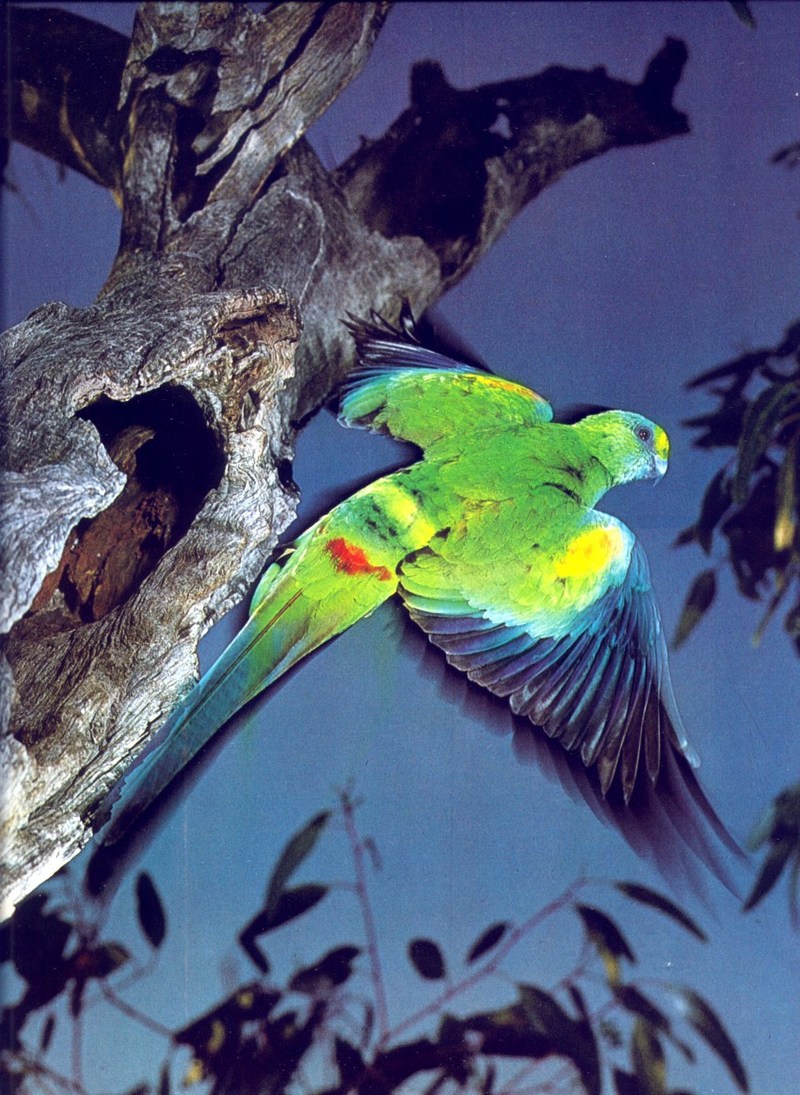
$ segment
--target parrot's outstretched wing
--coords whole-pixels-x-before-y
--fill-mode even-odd
[[[444,570],[432,551],[422,552],[401,573],[400,593],[413,619],[444,652],[449,663],[498,696],[507,698],[514,713],[528,718],[593,773],[602,799],[618,800],[625,809],[634,808],[654,792],[662,797],[659,806],[695,853],[729,886],[728,874],[702,818],[731,853],[742,854],[708,802],[691,769],[698,764],[681,723],[670,681],[665,641],[644,552],[635,542],[622,577],[610,559],[606,587],[590,604],[572,616],[567,630],[542,628],[541,617],[513,616],[458,586],[457,575]],[[674,801],[692,805],[690,810],[673,809]]]
[[[339,420],[345,425],[373,429],[413,443],[424,449],[443,439],[473,438],[479,431],[506,428],[514,424],[533,426],[552,420],[552,408],[547,401],[527,387],[495,376],[474,366],[461,363],[419,344],[408,329],[395,329],[375,315],[373,323],[352,319],[348,326],[356,342],[361,367],[351,374],[340,390]]]
[[[672,693],[666,661],[666,650],[657,608],[651,593],[648,565],[640,545],[634,544],[623,580],[618,584],[609,582],[604,592],[573,619],[566,634],[542,634],[541,625],[518,616],[515,622],[497,622],[494,606],[477,604],[473,593],[468,594],[472,614],[462,615],[468,599],[436,586],[440,567],[426,567],[422,556],[402,574],[401,593],[412,616],[455,667],[497,695],[507,697],[514,713],[526,716],[570,752],[579,752],[585,767],[595,766],[604,794],[617,777],[627,802],[642,767],[654,783],[660,771],[662,749],[667,745],[689,756],[689,746]]]

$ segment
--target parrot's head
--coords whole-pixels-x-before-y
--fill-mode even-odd
[[[588,416],[576,424],[589,444],[593,455],[603,464],[609,473],[613,485],[644,479],[660,479],[667,470],[669,451],[669,439],[664,429],[641,415],[631,412],[614,410]]]

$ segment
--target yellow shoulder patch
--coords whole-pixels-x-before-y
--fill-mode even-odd
[[[627,552],[627,544],[623,531],[614,525],[591,527],[580,533],[572,540],[566,552],[555,561],[554,569],[557,579],[583,579],[604,572],[613,561],[622,557]]]

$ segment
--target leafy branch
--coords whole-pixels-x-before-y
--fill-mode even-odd
[[[751,846],[755,849],[766,847],[765,855],[752,889],[744,904],[745,911],[752,909],[774,888],[785,870],[788,880],[790,917],[795,928],[800,928],[800,907],[797,894],[800,890],[800,781],[777,795],[755,827],[750,839]]]
[[[748,352],[695,378],[688,387],[704,389],[719,401],[715,410],[686,423],[701,432],[694,442],[698,448],[734,450],[724,466],[718,470],[706,488],[696,522],[680,534],[677,544],[697,543],[710,559],[721,539],[725,542],[723,558],[700,572],[691,585],[673,638],[676,647],[685,641],[713,603],[717,589],[717,572],[720,566],[730,566],[741,595],[767,604],[753,638],[757,644],[780,605],[789,602],[783,626],[800,655],[800,320],[789,327],[778,346]],[[746,912],[761,902],[787,871],[792,923],[799,927],[798,892],[800,885],[800,783],[779,793],[756,827],[750,842],[754,849],[766,847],[764,859],[744,907]]]
[[[10,963],[25,987],[2,1015],[7,1048],[0,1061],[0,1075],[8,1091],[90,1093],[83,1050],[83,1020],[89,1010],[104,1007],[162,1039],[166,1047],[154,1081],[136,1087],[136,1095],[167,1095],[182,1083],[201,1083],[213,1095],[304,1090],[327,1095],[386,1095],[413,1079],[431,1093],[445,1089],[507,1095],[580,1089],[590,1095],[667,1095],[667,1071],[674,1057],[695,1063],[697,1041],[722,1060],[737,1091],[748,1091],[747,1076],[734,1043],[711,1005],[693,989],[655,979],[633,979],[636,952],[617,922],[597,902],[610,883],[582,878],[521,924],[497,920],[485,928],[455,963],[432,938],[411,939],[406,952],[412,971],[433,990],[432,998],[392,1025],[369,883],[370,872],[379,869],[372,844],[359,833],[353,799],[342,793],[338,814],[319,813],[288,841],[268,880],[263,905],[239,932],[238,941],[257,974],[191,1022],[175,1030],[149,1017],[125,998],[131,985],[154,972],[168,929],[168,917],[153,879],[142,872],[135,885],[135,910],[146,954],[138,959],[127,945],[102,938],[102,918],[91,913],[84,898],[68,890],[59,897],[38,893],[25,902],[2,934],[0,960]],[[296,872],[311,855],[334,817],[339,819],[353,863],[353,880],[345,884],[360,906],[366,944],[338,943],[281,979],[273,974],[264,939],[286,929],[326,899],[332,883],[294,883]],[[571,969],[548,988],[514,975],[512,968],[535,971],[537,929],[556,920],[566,933],[580,927],[578,952]],[[632,882],[617,882],[612,893],[667,920],[702,944],[706,933],[679,905],[656,891]],[[513,985],[509,1000],[498,1009],[457,1011],[469,992],[493,982]],[[53,1033],[66,1018],[71,1027],[71,1061],[68,1075],[52,1058]]]
[[[686,423],[700,432],[694,443],[698,448],[732,450],[731,455],[710,481],[703,497],[697,521],[678,536],[678,545],[697,543],[708,558],[712,558],[721,538],[724,542],[722,559],[702,571],[691,585],[676,631],[674,645],[684,642],[716,598],[718,567],[730,566],[741,594],[752,601],[766,601],[766,608],[753,640],[757,642],[780,605],[791,600],[783,625],[800,655],[800,360],[800,321],[789,327],[776,347],[750,351],[694,378],[688,387],[703,389],[717,399],[717,408]]]

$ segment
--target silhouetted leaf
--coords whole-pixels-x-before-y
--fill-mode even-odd
[[[445,977],[446,969],[444,958],[438,945],[433,940],[418,938],[411,941],[408,946],[408,956],[417,973],[422,977],[428,980],[440,980]]]
[[[789,859],[793,849],[788,842],[781,842],[774,845],[767,854],[760,868],[754,884],[743,905],[743,911],[749,911],[759,903],[773,888],[779,879]]]
[[[501,940],[505,935],[509,927],[508,922],[497,922],[488,927],[478,938],[469,949],[466,959],[467,964],[471,964],[498,945]]]
[[[305,967],[297,971],[289,982],[289,989],[309,995],[323,994],[342,984],[351,976],[353,962],[361,952],[359,948],[352,946],[342,946],[333,949],[325,954],[320,960],[311,966]]]
[[[800,850],[800,781],[777,794],[759,820],[748,840],[749,847],[755,849],[767,842],[787,842]]]
[[[460,1046],[463,1044],[465,1029],[465,1020],[455,1017],[451,1014],[446,1012],[442,1014],[438,1027],[436,1037],[437,1042],[443,1046]]]
[[[560,1047],[568,1043],[573,1034],[574,1022],[552,995],[537,986],[520,982],[517,987],[521,1004],[529,1023],[534,1030],[551,1038],[555,1047]]]
[[[86,979],[78,978],[72,984],[69,996],[69,1008],[70,1014],[73,1019],[77,1019],[81,1014],[86,985]]]
[[[55,968],[59,967],[72,926],[66,922],[55,912],[46,913],[44,909],[48,899],[48,894],[36,894],[21,903],[8,926],[8,949],[16,972],[32,985],[52,979]]]
[[[259,945],[256,938],[259,933],[252,930],[252,925],[248,925],[239,935],[238,939],[241,946],[251,960],[263,975],[267,975],[271,968],[269,960],[266,954]]]
[[[328,892],[329,887],[316,883],[307,883],[283,891],[273,906],[261,910],[240,933],[240,940],[244,937],[253,938],[277,929],[287,922],[300,916],[320,902]]]
[[[681,530],[672,542],[672,547],[681,547],[693,543],[697,540],[697,525],[692,525]]]
[[[356,1086],[358,1079],[365,1074],[365,1063],[359,1051],[348,1042],[338,1036],[335,1040],[335,1056],[340,1078],[340,1086],[342,1090],[349,1090]]]
[[[714,569],[709,568],[704,570],[696,576],[689,590],[677,624],[673,640],[673,648],[677,649],[683,644],[699,622],[714,600],[716,592],[716,577]]]
[[[719,1057],[727,1067],[738,1088],[745,1093],[749,1091],[747,1076],[734,1044],[717,1015],[707,1002],[693,990],[673,987],[672,991],[676,996],[685,1013],[688,1022]]]
[[[800,141],[796,141],[780,148],[771,156],[770,161],[773,164],[783,163],[790,168],[797,167],[800,162]]]
[[[166,932],[166,918],[161,900],[149,874],[143,872],[138,875],[136,882],[136,892],[137,914],[138,920],[144,934],[154,949],[159,948],[164,939]]]
[[[601,954],[606,953],[611,955],[615,958],[626,958],[635,964],[636,956],[624,936],[612,919],[599,909],[595,909],[587,904],[576,904],[576,910],[591,941]]]
[[[303,861],[311,852],[329,819],[330,811],[323,811],[313,818],[289,840],[281,854],[271,875],[265,898],[265,909],[271,911],[280,897],[290,877]]]
[[[673,901],[659,892],[640,884],[627,882],[618,882],[615,887],[632,900],[650,907],[669,917],[703,942],[708,942],[708,937],[692,918]]]
[[[637,1019],[633,1031],[631,1043],[631,1058],[635,1074],[649,1095],[666,1095],[666,1067],[664,1051],[660,1041],[650,1024],[641,1019]]]
[[[616,1095],[650,1095],[650,1094],[635,1075],[623,1071],[619,1069],[614,1069],[613,1077]]]
[[[798,923],[798,884],[800,880],[800,783],[796,783],[778,794],[763,813],[748,840],[749,846],[755,849],[769,842],[771,846],[763,862],[751,891],[744,904],[745,912],[755,906],[775,885],[787,864],[791,863],[789,874],[790,913],[794,924]]]
[[[626,984],[613,987],[614,996],[625,1009],[642,1019],[655,1029],[670,1033],[670,1022],[661,1010],[635,986]]]
[[[590,1019],[589,1011],[582,993],[575,983],[568,983],[567,990],[579,1016],[588,1023]]]
[[[490,1063],[487,1068],[486,1073],[480,1085],[480,1091],[481,1095],[494,1095],[496,1076],[496,1069],[494,1065]]]
[[[284,890],[279,896],[274,906],[270,909],[263,909],[243,928],[238,937],[240,944],[260,971],[265,974],[269,972],[270,967],[268,958],[256,942],[258,937],[276,929],[307,912],[322,900],[328,892],[328,886],[315,883],[308,883]]]
[[[756,29],[756,22],[748,3],[744,0],[729,0],[730,5],[741,22],[750,29]]]
[[[738,505],[744,505],[750,491],[750,482],[761,457],[773,442],[776,430],[783,414],[798,397],[796,383],[790,382],[771,386],[760,393],[748,408],[744,421],[738,451],[737,466],[732,485],[732,500]]]
[[[162,1066],[159,1078],[158,1095],[170,1095],[171,1090],[171,1086],[169,1069],[169,1065],[165,1062]]]
[[[50,1045],[54,1031],[56,1019],[54,1014],[51,1013],[47,1018],[42,1028],[39,1041],[39,1049],[42,1054],[46,1053]]]
[[[775,518],[775,471],[771,469],[757,480],[745,506],[738,510],[722,524],[721,531],[728,540],[729,558],[740,594],[752,600],[759,600],[761,596],[760,585],[770,581],[769,572],[776,564],[773,541],[773,533]]]
[[[785,629],[789,636],[795,639],[800,638],[800,597],[787,615],[784,622]]]
[[[316,905],[327,895],[329,887],[315,883],[308,883],[283,891],[278,900],[271,917],[267,930],[274,930],[285,923],[302,915]]]
[[[601,1089],[600,1061],[595,1036],[590,1024],[583,1018],[575,1021],[551,994],[532,984],[519,983],[517,987],[521,1006],[533,1034],[543,1038],[552,1046],[552,1051],[571,1060],[579,1072],[585,1091],[590,1095],[600,1095]],[[541,1056],[541,1048],[536,1053]]]
[[[81,975],[89,978],[102,979],[107,977],[129,961],[130,955],[129,951],[119,943],[112,942],[103,944],[83,952],[83,960],[73,963],[80,968]]]
[[[699,448],[737,447],[741,435],[742,425],[749,403],[741,396],[733,397],[726,395],[721,407],[713,413],[686,420],[684,424],[693,428],[705,430],[700,436],[694,440],[694,445]],[[690,382],[689,387],[696,386]]]
[[[773,536],[775,551],[780,552],[787,551],[792,547],[797,527],[797,512],[798,506],[797,479],[798,448],[800,444],[800,432],[795,434],[787,448],[778,473],[776,488],[777,492],[776,507],[777,511]]]
[[[263,1025],[270,1016],[283,997],[279,991],[265,988],[256,982],[251,982],[240,987],[221,1002],[217,1004],[174,1034],[173,1041],[177,1044],[190,1046],[197,1058],[205,1061],[231,1047],[235,1049],[238,1044],[238,1035],[243,1025],[258,1022]]]
[[[722,468],[713,477],[705,491],[701,505],[700,513],[695,529],[695,535],[698,542],[706,554],[710,552],[715,528],[731,504],[730,485],[726,469]]]

